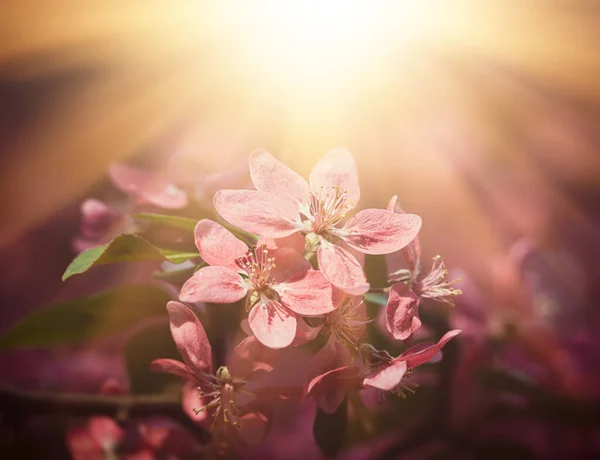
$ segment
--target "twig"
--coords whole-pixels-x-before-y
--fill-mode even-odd
[[[105,415],[121,421],[128,417],[166,416],[177,422],[191,432],[201,444],[208,444],[212,434],[189,418],[182,408],[180,399],[163,395],[125,395],[121,396],[85,394],[60,393],[41,391],[27,391],[4,387],[0,389],[0,411],[8,418],[21,419],[36,414],[83,416]]]

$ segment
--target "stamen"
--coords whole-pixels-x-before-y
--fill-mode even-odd
[[[256,292],[261,290],[273,282],[271,275],[272,270],[276,267],[274,257],[268,257],[268,250],[265,245],[262,245],[254,248],[243,256],[236,259],[236,265],[247,274],[249,283]]]
[[[347,212],[353,208],[353,203],[347,199],[347,191],[341,191],[339,186],[332,186],[330,190],[324,193],[324,187],[322,187],[318,195],[311,193],[309,203],[309,209],[312,219],[313,232],[318,234],[325,232],[336,225],[346,216]]]

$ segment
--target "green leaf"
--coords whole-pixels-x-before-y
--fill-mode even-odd
[[[70,264],[63,275],[62,280],[64,281],[74,275],[83,273],[93,266],[120,262],[143,261],[167,261],[178,264],[193,258],[199,257],[199,254],[194,252],[182,252],[157,248],[142,237],[134,234],[121,234],[114,238],[109,244],[96,247],[87,250],[79,254]]]
[[[151,316],[165,314],[165,305],[171,298],[165,291],[154,285],[132,285],[105,291],[90,297],[74,299],[48,306],[26,317],[11,328],[0,339],[0,350],[6,350],[27,347],[50,347],[76,344],[120,332]]]
[[[348,424],[348,414],[347,399],[344,400],[335,413],[329,414],[318,409],[316,415],[313,426],[313,435],[316,442],[323,453],[329,458],[334,458],[340,451],[343,445],[346,436]]]
[[[190,218],[170,215],[151,213],[137,213],[132,215],[133,218],[143,220],[170,227],[193,232],[198,221],[198,220]]]
[[[131,339],[126,346],[124,351],[130,386],[130,392],[135,394],[144,393],[159,393],[180,389],[181,379],[165,373],[152,372],[149,367],[152,361],[159,358],[169,358],[177,360],[182,360],[180,356],[171,335],[168,322],[165,320],[164,324],[152,325],[142,330]]]
[[[201,264],[197,266],[183,268],[166,271],[160,271],[154,272],[152,276],[157,279],[176,285],[181,285],[191,277],[195,272],[195,271],[203,266],[206,266],[206,264]]]

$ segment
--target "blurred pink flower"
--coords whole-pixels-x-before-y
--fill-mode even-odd
[[[87,198],[81,205],[81,234],[73,240],[73,246],[76,252],[82,252],[98,245],[107,243],[125,227],[125,215],[115,208],[104,202],[94,198]]]
[[[180,209],[186,206],[188,202],[186,193],[168,179],[166,175],[156,171],[152,171],[122,164],[112,163],[109,168],[109,176],[114,186],[124,192],[136,198],[139,204],[143,204],[148,203],[166,209]]]
[[[297,332],[298,316],[315,316],[330,312],[334,309],[332,301],[332,287],[320,272],[312,269],[310,263],[298,252],[292,249],[283,248],[270,251],[263,245],[251,250],[226,229],[213,221],[203,219],[195,227],[195,240],[201,256],[209,265],[198,270],[183,286],[179,298],[185,302],[201,302],[228,303],[235,302],[247,296],[246,309],[249,313],[249,324],[253,333],[260,342],[272,348],[282,348],[291,344]]]
[[[257,191],[222,190],[215,195],[215,206],[219,214],[229,222],[245,230],[269,238],[281,238],[300,232],[306,235],[306,248],[312,251],[316,249],[320,268],[325,276],[331,283],[350,294],[360,295],[369,289],[362,267],[356,259],[341,243],[365,254],[387,254],[401,249],[413,240],[421,227],[421,218],[415,215],[397,214],[381,209],[368,209],[360,211],[340,228],[338,226],[349,211],[355,207],[360,197],[360,192],[354,159],[346,149],[336,148],[323,157],[310,173],[310,185],[300,176],[264,150],[257,150],[250,156],[250,174]]]

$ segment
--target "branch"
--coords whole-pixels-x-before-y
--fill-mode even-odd
[[[0,389],[0,410],[5,416],[19,419],[35,414],[43,414],[81,416],[103,415],[122,421],[129,417],[139,417],[163,415],[168,417],[177,422],[191,432],[201,444],[207,444],[211,438],[211,433],[196,423],[183,411],[180,399],[162,395],[124,395],[120,396],[87,394],[65,394],[41,391],[26,391],[4,387]]]

